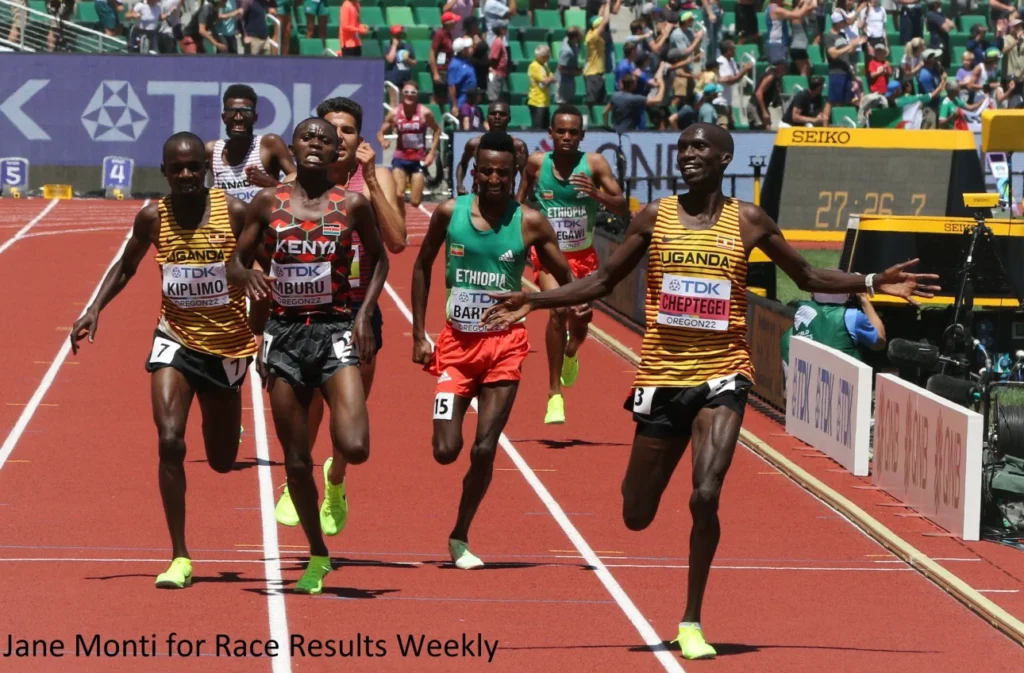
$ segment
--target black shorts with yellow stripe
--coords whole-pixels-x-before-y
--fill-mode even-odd
[[[148,372],[153,373],[166,367],[171,367],[182,373],[196,392],[201,393],[227,390],[238,391],[243,384],[252,357],[233,358],[204,353],[188,348],[158,329],[154,333],[154,342],[145,368]]]
[[[754,383],[741,374],[734,374],[729,376],[713,379],[699,386],[687,387],[659,387],[651,386],[634,388],[631,395],[624,403],[624,408],[632,412],[633,418],[637,425],[636,433],[645,436],[662,438],[691,436],[694,419],[702,409],[723,406],[734,410],[742,420],[750,390]]]

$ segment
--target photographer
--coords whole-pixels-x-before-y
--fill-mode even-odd
[[[50,52],[57,51],[67,51],[71,49],[66,43],[64,36],[64,28],[63,24],[73,16],[75,10],[76,0],[47,0],[46,6],[48,14],[54,17],[51,21],[51,25],[48,37],[48,48]]]
[[[854,296],[814,293],[811,300],[797,302],[793,326],[781,338],[781,348],[784,370],[788,377],[789,348],[791,337],[798,336],[806,338],[861,360],[861,348],[877,351],[887,348],[884,325],[866,295],[858,294]]]

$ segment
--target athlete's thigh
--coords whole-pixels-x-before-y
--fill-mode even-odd
[[[185,374],[173,367],[167,366],[154,371],[151,376],[151,396],[154,420],[161,435],[169,432],[183,437],[192,401],[195,391]]]
[[[692,456],[693,468],[692,480],[694,488],[700,488],[720,490],[725,475],[732,462],[742,422],[742,415],[726,405],[703,408],[697,415],[693,424],[693,452]]]
[[[392,168],[393,180],[394,178],[396,189],[396,193],[400,195],[404,193],[407,181],[407,175],[404,170],[397,168]]]
[[[622,487],[625,511],[631,510],[639,506],[643,509],[656,508],[664,491],[668,485],[690,439],[688,435],[647,435],[639,431],[635,434]]]
[[[286,454],[295,453],[309,453],[309,410],[314,390],[303,387],[295,387],[283,377],[270,374],[267,386],[276,433]]]
[[[517,393],[520,381],[502,381],[482,385],[479,392],[479,415],[476,436],[476,445],[489,448],[496,446],[509,418]]]
[[[462,431],[465,415],[472,402],[472,397],[454,395],[436,394],[434,401],[433,424],[433,438],[436,452],[448,454],[455,453],[451,457],[452,461],[457,457],[462,448],[463,438]]]
[[[241,426],[242,406],[241,390],[218,389],[201,392],[197,394],[203,421],[202,425],[205,445],[208,460],[214,469],[229,468],[234,464],[238,452]]]
[[[421,170],[411,174],[409,178],[411,190],[418,195],[422,195],[425,179],[423,170]]]
[[[376,363],[376,357],[368,363],[360,365],[360,376],[362,383],[365,396],[368,401],[371,391],[375,375]]]
[[[365,442],[369,434],[368,417],[360,373],[358,366],[347,366],[339,369],[321,385],[320,389],[330,411],[330,423],[332,438],[346,446],[359,442]]]

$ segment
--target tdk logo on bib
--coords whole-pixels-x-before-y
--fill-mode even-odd
[[[724,283],[708,281],[680,280],[674,279],[669,282],[668,286],[671,291],[704,296],[723,296],[722,288],[727,285],[731,285],[731,283]]]

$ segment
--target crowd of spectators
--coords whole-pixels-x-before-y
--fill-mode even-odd
[[[401,0],[239,0],[140,0],[132,6],[101,0],[67,0],[75,17],[111,35],[125,34],[132,50],[174,53],[289,54],[383,58],[391,106],[404,81],[416,80],[422,100],[467,129],[482,124],[484,106],[501,99],[512,104],[513,128],[544,128],[555,105],[578,104],[590,124],[619,130],[680,128],[699,120],[739,129],[772,129],[787,125],[841,125],[963,128],[986,108],[1018,108],[1024,106],[1024,10],[1005,0],[746,0],[520,0]]]

